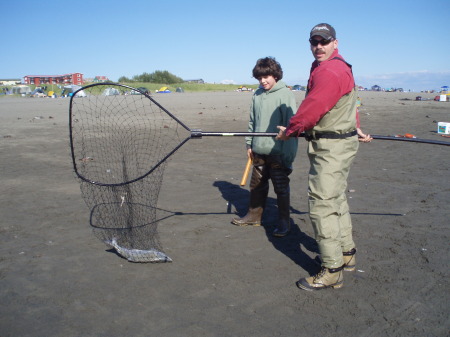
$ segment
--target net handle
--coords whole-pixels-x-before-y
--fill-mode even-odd
[[[256,137],[276,137],[279,133],[254,132],[203,132],[199,129],[191,129],[191,138],[201,138],[204,136],[217,136],[222,137],[233,136]],[[429,139],[401,137],[391,136],[375,135],[371,135],[372,139],[383,140],[400,141],[439,145],[450,146],[450,142]],[[305,137],[305,133],[301,133],[299,137]]]
[[[370,136],[374,139],[383,140],[402,141],[409,142],[424,143],[428,144],[439,145],[450,146],[450,142],[434,140],[430,139],[414,138],[399,137],[391,136],[376,135],[372,135]]]
[[[190,129],[191,133],[191,138],[201,138],[204,136],[209,136],[230,137],[238,136],[245,137],[275,137],[279,134],[278,133],[256,132],[203,132],[202,130],[198,129]]]

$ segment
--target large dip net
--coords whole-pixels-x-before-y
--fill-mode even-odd
[[[157,229],[157,203],[167,159],[189,139],[205,136],[245,136],[249,133],[226,133],[214,132],[206,133],[189,128],[147,94],[127,86],[110,83],[101,83],[83,87],[72,95],[70,102],[70,143],[74,170],[80,183],[82,196],[90,210],[90,224],[96,237],[116,249],[117,253],[133,262],[167,262],[171,260],[163,251]],[[261,136],[276,136],[274,133],[249,134]]]
[[[82,196],[91,211],[90,216],[90,223],[96,236],[101,240],[115,248],[119,254],[135,262],[148,262],[171,261],[163,252],[157,231],[156,206],[166,163],[165,159],[190,137],[190,132],[160,106],[143,94],[131,88],[114,84],[100,84],[82,88],[71,97],[70,106],[70,137],[73,165],[80,182]]]

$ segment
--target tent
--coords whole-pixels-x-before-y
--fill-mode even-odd
[[[63,92],[66,93],[73,93],[78,90],[81,89],[81,86],[77,85],[67,85],[63,87]]]
[[[120,95],[120,92],[115,88],[107,88],[103,91],[102,95],[105,96],[109,96]]]
[[[64,95],[72,96],[74,92],[82,88],[81,86],[77,85],[67,85],[63,87],[63,91],[61,93],[61,97],[64,97]],[[76,97],[85,97],[87,96],[83,90],[82,90],[77,93]]]
[[[86,92],[85,94],[84,90],[80,90],[76,95],[76,97],[87,97]]]
[[[185,92],[184,91],[184,89],[180,87],[178,87],[177,89],[176,87],[176,92],[181,93]]]
[[[297,84],[293,86],[292,89],[294,91],[303,91],[301,90],[305,91],[305,87],[304,87],[300,85]]]
[[[381,87],[377,85],[375,85],[371,87],[371,90],[374,91],[381,91]]]
[[[34,90],[29,94],[32,96],[38,96],[38,94],[44,94],[45,96],[45,91],[41,88],[37,87],[39,88],[35,88],[35,90]]]
[[[15,86],[17,87],[12,87],[12,94],[23,94],[21,95],[30,94],[31,92],[31,88],[28,86]]]
[[[155,92],[158,93],[171,93],[171,91],[167,88],[169,87],[161,87],[160,89]]]

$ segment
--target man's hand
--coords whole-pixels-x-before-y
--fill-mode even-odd
[[[280,130],[277,136],[276,137],[277,140],[288,140],[290,137],[286,135],[286,127],[282,126],[278,126],[276,127]]]
[[[364,134],[362,130],[359,128],[357,128],[358,138],[359,141],[365,143],[370,142],[374,139],[369,135],[371,134]]]

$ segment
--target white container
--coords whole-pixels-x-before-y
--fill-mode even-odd
[[[446,122],[438,122],[438,134],[450,134],[450,123]]]
[[[440,101],[445,101],[443,102],[447,101],[447,95],[440,95]]]

